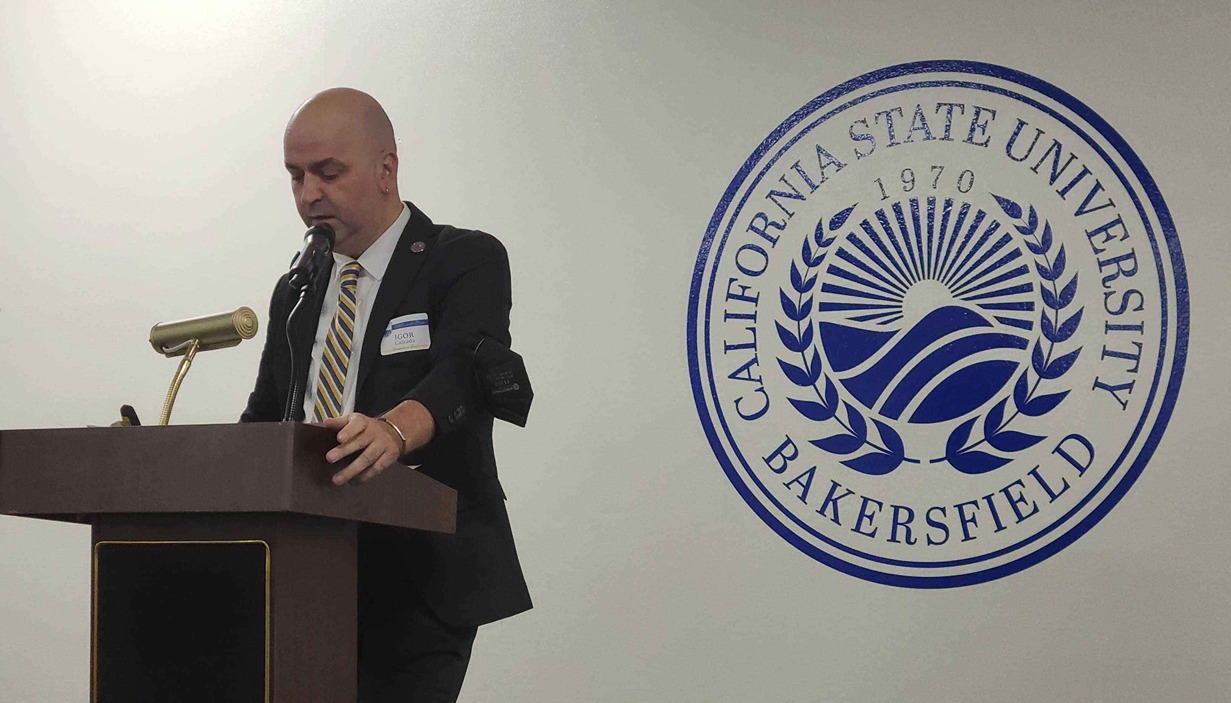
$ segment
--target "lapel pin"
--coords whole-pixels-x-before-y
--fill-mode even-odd
[[[411,246],[411,251],[415,253],[422,253],[425,249],[425,245],[423,241],[414,241]]]

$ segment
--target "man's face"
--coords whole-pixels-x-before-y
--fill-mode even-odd
[[[335,251],[357,258],[378,236],[379,219],[383,217],[381,194],[381,156],[345,121],[326,114],[299,114],[289,126],[284,138],[285,165],[290,175],[297,209],[306,226],[324,223],[332,225],[336,235]]]

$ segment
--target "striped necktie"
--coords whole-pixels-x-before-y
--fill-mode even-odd
[[[352,349],[356,320],[357,298],[356,287],[362,267],[358,262],[350,262],[342,267],[340,274],[340,288],[337,309],[325,341],[316,388],[313,417],[315,421],[337,417],[342,414],[344,388]]]

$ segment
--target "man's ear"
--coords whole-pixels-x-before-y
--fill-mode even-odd
[[[398,157],[395,152],[389,151],[384,154],[379,165],[379,176],[382,187],[385,192],[389,192],[396,187],[398,170]]]

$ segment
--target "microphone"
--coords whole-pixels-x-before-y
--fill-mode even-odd
[[[302,291],[309,285],[332,252],[335,240],[335,233],[331,225],[321,223],[312,226],[306,233],[304,237],[305,244],[302,250],[296,258],[290,269],[288,283],[292,289]]]
[[[205,351],[236,346],[244,339],[249,339],[256,335],[258,327],[257,315],[250,308],[243,306],[234,311],[177,321],[160,323],[153,326],[150,332],[150,343],[156,351],[169,358],[186,354],[189,347],[194,340],[198,342],[198,351]]]

